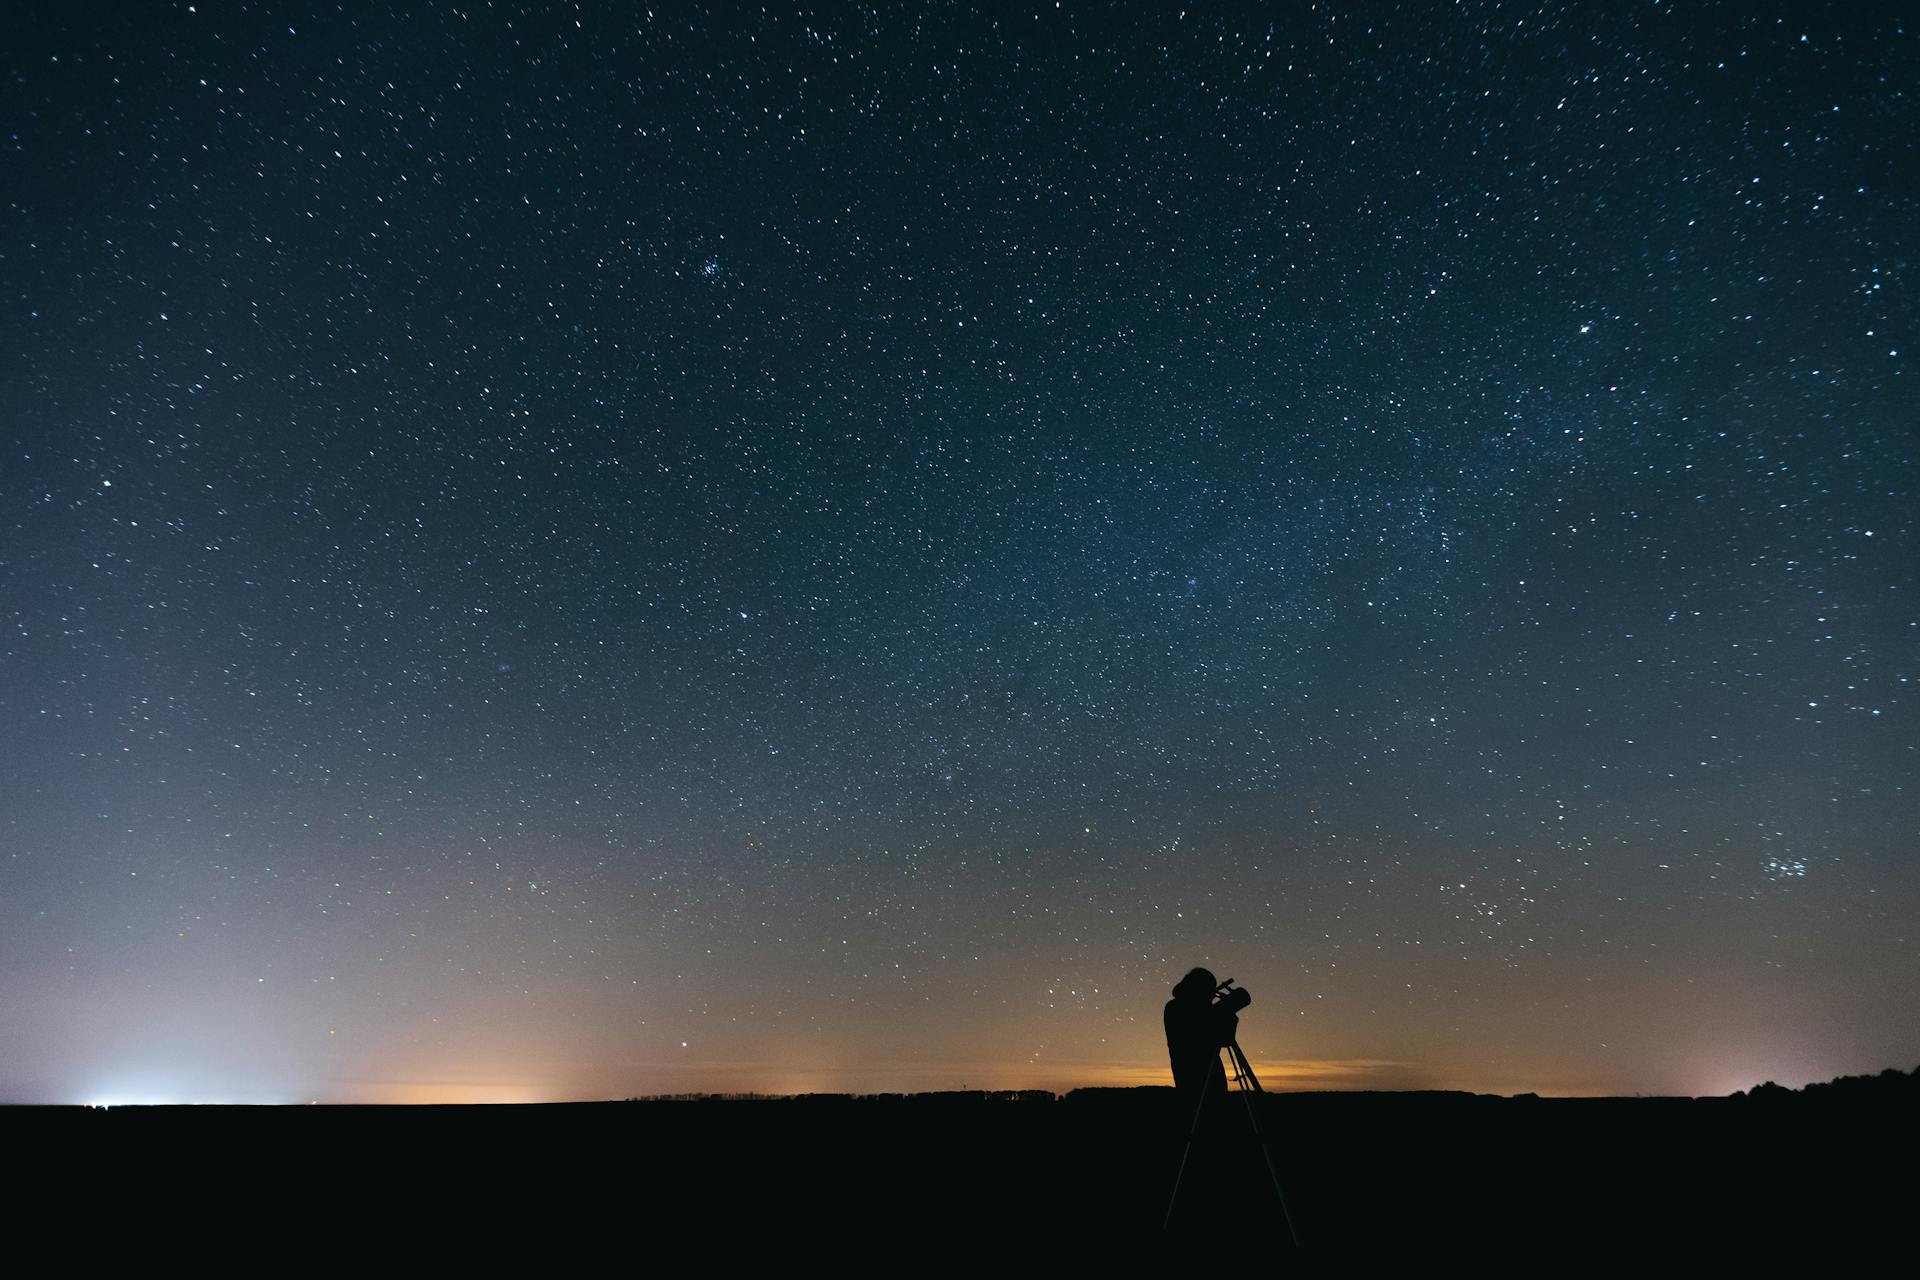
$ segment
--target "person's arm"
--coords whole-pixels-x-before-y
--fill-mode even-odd
[[[1233,1042],[1237,1034],[1237,1012],[1251,1004],[1251,996],[1244,989],[1234,988],[1209,1008],[1215,1022],[1218,1044],[1223,1047]]]

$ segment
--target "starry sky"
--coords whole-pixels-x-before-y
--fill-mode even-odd
[[[1920,700],[1914,229],[1920,222],[1915,36],[1891,9],[1702,3],[1119,6],[238,5],[29,6],[11,29],[0,86],[0,1100],[497,1101],[711,1091],[896,1090],[1164,1083],[1167,988],[1197,963],[1252,990],[1241,1041],[1272,1087],[1716,1093],[1920,1062]]]

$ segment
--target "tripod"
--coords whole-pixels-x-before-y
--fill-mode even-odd
[[[1236,1039],[1226,1045],[1236,1090],[1243,1099],[1250,1128],[1261,1149],[1264,1162],[1294,1245],[1300,1247],[1300,1237],[1282,1188],[1270,1147],[1258,1121],[1253,1095],[1264,1091]],[[1204,1076],[1191,1127],[1163,1223],[1163,1233],[1169,1229],[1186,1169],[1198,1134],[1215,1073],[1210,1070]]]

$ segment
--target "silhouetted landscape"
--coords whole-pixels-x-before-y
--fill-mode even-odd
[[[680,1097],[601,1103],[487,1107],[15,1108],[11,1135],[56,1189],[141,1182],[137,1199],[115,1190],[105,1207],[165,1221],[216,1211],[228,1222],[303,1234],[385,1215],[461,1251],[499,1232],[501,1249],[535,1248],[536,1237],[564,1228],[572,1247],[642,1228],[752,1252],[856,1235],[871,1242],[974,1245],[1031,1237],[1104,1249],[1157,1243],[1184,1131],[1171,1088],[1042,1092]],[[1256,1098],[1302,1238],[1310,1250],[1354,1256],[1421,1250],[1566,1258],[1568,1248],[1830,1246],[1890,1239],[1912,1201],[1911,1164],[1882,1165],[1882,1146],[1912,1121],[1920,1074],[1891,1070],[1792,1091],[1769,1083],[1727,1098],[1538,1098],[1445,1093],[1271,1093]],[[1235,1249],[1288,1250],[1286,1227],[1245,1132],[1237,1096],[1173,1223],[1173,1235],[1231,1237]]]

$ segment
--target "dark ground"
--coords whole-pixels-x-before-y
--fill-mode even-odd
[[[274,1267],[380,1239],[417,1256],[576,1260],[610,1247],[642,1256],[662,1240],[706,1242],[711,1260],[788,1252],[885,1259],[898,1249],[972,1252],[1027,1241],[1102,1253],[1155,1249],[1185,1134],[1170,1090],[1082,1091],[1061,1099],[981,1095],[428,1108],[11,1108],[2,1119],[25,1220],[70,1239],[161,1241],[202,1261],[237,1252]],[[1266,1095],[1261,1117],[1302,1237],[1312,1251],[1349,1258],[1412,1251],[1567,1262],[1592,1251],[1810,1249],[1841,1252],[1902,1242],[1914,1202],[1913,1107],[1906,1100],[1552,1099],[1357,1093]],[[1284,1252],[1288,1231],[1235,1097],[1214,1147],[1198,1155],[1175,1231]]]

